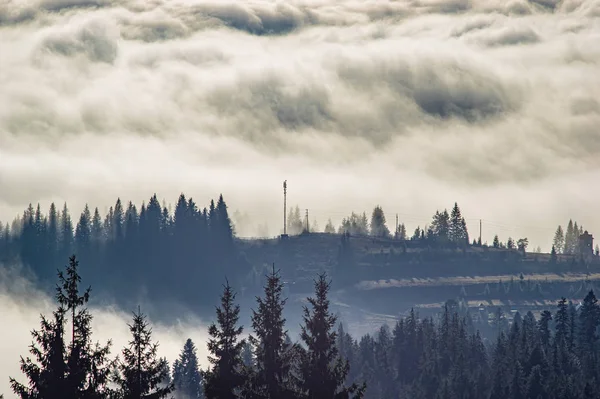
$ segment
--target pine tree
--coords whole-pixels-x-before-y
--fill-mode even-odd
[[[59,218],[57,210],[55,204],[51,203],[49,212],[48,217],[47,240],[46,246],[47,248],[48,265],[49,269],[53,271],[56,270],[58,262],[58,258],[57,254],[58,250],[59,234]]]
[[[527,398],[535,399],[542,398],[546,398],[547,396],[545,393],[544,384],[542,375],[542,371],[540,365],[537,365],[532,368],[527,384],[526,392],[527,394]]]
[[[321,274],[315,284],[315,297],[307,299],[311,306],[311,311],[305,306],[303,312],[304,325],[302,327],[301,337],[307,348],[301,355],[301,382],[300,387],[305,397],[309,399],[348,398],[351,394],[355,394],[354,398],[362,398],[365,387],[353,385],[348,388],[343,387],[349,371],[349,364],[347,360],[343,361],[338,355],[338,350],[336,346],[336,334],[334,327],[336,323],[336,317],[330,313],[327,295],[330,288],[330,282],[327,282],[325,274]]]
[[[457,203],[455,202],[454,206],[451,212],[449,223],[449,229],[448,233],[450,241],[457,245],[462,246],[468,244],[469,240],[465,221],[461,214],[460,208],[459,208]]]
[[[525,253],[529,243],[527,238],[522,238],[517,240],[517,246],[518,250],[524,253]]]
[[[96,207],[94,211],[94,214],[92,218],[91,229],[91,237],[93,242],[98,243],[102,241],[104,237],[103,236],[103,228],[102,221],[98,208]]]
[[[493,246],[494,248],[498,248],[500,247],[500,243],[498,235],[495,235],[493,239]]]
[[[97,343],[93,346],[91,342],[91,325],[92,317],[86,306],[90,297],[91,287],[87,288],[81,296],[79,287],[81,280],[78,270],[79,263],[74,254],[69,259],[65,272],[58,272],[59,284],[56,289],[56,298],[59,303],[71,317],[71,342],[68,348],[67,366],[68,370],[67,380],[68,384],[68,392],[72,392],[75,398],[102,397],[109,377],[110,367],[107,360],[110,350],[111,342],[104,346]]]
[[[165,357],[158,358],[162,368],[160,372],[163,377],[159,384],[159,387],[167,387],[171,386],[174,391],[174,388],[172,380],[170,367],[168,361],[166,357]]]
[[[565,242],[564,232],[563,231],[562,226],[559,225],[555,233],[553,241],[553,246],[558,253],[562,252],[564,248]]]
[[[566,298],[562,297],[559,302],[557,306],[558,309],[554,318],[555,322],[555,342],[558,347],[564,347],[569,340],[569,321],[568,308]]]
[[[279,273],[275,271],[274,266],[271,274],[267,276],[267,283],[264,289],[264,298],[257,297],[258,310],[252,310],[251,320],[255,336],[250,336],[250,341],[255,350],[255,371],[248,388],[250,398],[285,399],[294,397],[292,377],[291,373],[293,352],[286,344],[285,318],[283,318],[283,309],[287,300],[281,298],[283,286]]]
[[[12,389],[16,395],[23,399],[61,399],[67,390],[67,380],[66,349],[64,343],[65,309],[61,306],[53,312],[54,320],[48,320],[45,316],[41,315],[41,329],[32,331],[32,335],[37,344],[31,344],[30,353],[35,356],[35,361],[28,357],[25,359],[21,356],[20,363],[21,371],[30,379],[27,385],[21,384],[11,377],[10,382]]]
[[[574,247],[575,243],[575,234],[573,222],[572,220],[569,220],[566,231],[564,241],[564,246],[563,253],[568,254],[573,254],[575,249]]]
[[[66,203],[65,202],[62,212],[60,216],[60,236],[59,255],[61,259],[67,258],[73,249],[73,226],[69,211]]]
[[[378,204],[373,210],[371,218],[370,227],[370,235],[377,237],[388,237],[390,234],[388,227],[386,225],[386,220],[385,215],[382,208]]]
[[[246,381],[243,371],[242,351],[246,341],[238,340],[243,330],[242,326],[237,326],[240,310],[239,305],[234,305],[235,294],[227,281],[221,298],[221,306],[216,308],[218,326],[213,323],[209,328],[210,339],[208,343],[208,348],[211,355],[208,359],[212,365],[212,369],[207,370],[204,375],[204,391],[207,399],[235,399]]]
[[[84,210],[81,215],[78,223],[75,230],[75,246],[79,254],[79,259],[83,258],[84,260],[88,259],[89,255],[91,240],[91,231],[92,217],[87,204],[86,203]]]
[[[430,227],[431,231],[427,238],[432,238],[442,245],[446,244],[450,238],[450,216],[446,209],[442,212],[436,211],[433,217],[433,219]]]
[[[579,227],[577,222],[574,222],[573,226],[573,230],[571,248],[571,254],[575,254],[579,253],[579,237],[583,232],[581,231],[581,227]]]
[[[507,241],[507,248],[513,250],[511,249],[515,249],[515,243],[512,238],[513,237],[509,237]]]
[[[325,227],[324,232],[328,234],[335,234],[335,228],[331,220],[332,219],[328,219],[327,223]]]
[[[579,352],[584,368],[586,376],[590,377],[596,374],[598,366],[597,361],[598,360],[597,353],[598,346],[597,343],[599,338],[597,331],[600,324],[600,307],[593,291],[589,291],[584,300],[580,310],[578,328],[579,332],[578,343]]]
[[[179,399],[198,399],[203,398],[202,376],[199,369],[196,348],[192,340],[188,338],[181,353],[178,360],[176,360],[173,366],[173,382],[176,394]]]
[[[551,339],[550,323],[552,320],[552,315],[550,311],[546,310],[542,312],[540,319],[538,323],[538,328],[542,345],[544,349],[548,349],[550,345]]]
[[[122,350],[123,361],[118,360],[118,372],[114,377],[114,382],[119,386],[118,399],[156,399],[165,398],[173,389],[172,383],[166,386],[160,386],[168,377],[168,365],[165,369],[166,360],[157,358],[158,343],[152,343],[152,331],[144,315],[139,311],[133,314],[133,322],[128,326],[132,335],[132,339],[127,347]]]
[[[79,291],[80,277],[78,271],[78,262],[74,255],[70,257],[65,273],[58,271],[59,283],[56,288],[56,299],[59,308],[53,312],[54,320],[50,322],[42,315],[41,330],[31,333],[39,346],[31,345],[31,352],[36,358],[37,364],[29,358],[21,360],[21,369],[30,380],[28,387],[11,378],[12,390],[23,399],[51,399],[65,398],[82,399],[105,398],[108,392],[106,386],[108,381],[110,365],[107,360],[111,341],[105,346],[91,345],[91,325],[92,317],[85,306],[89,299],[90,287],[81,296]],[[71,315],[70,326],[70,345],[65,344],[66,315]]]

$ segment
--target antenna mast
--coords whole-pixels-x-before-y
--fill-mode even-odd
[[[310,210],[306,209],[306,231],[308,234],[309,230],[309,211]]]
[[[287,180],[284,180],[283,184],[284,196],[284,236],[287,235],[287,216],[286,211],[287,191]]]

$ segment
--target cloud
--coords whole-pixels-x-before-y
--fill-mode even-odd
[[[422,225],[434,211],[458,200],[467,216],[500,221],[508,225],[540,225],[549,230],[573,216],[592,231],[600,229],[593,199],[599,191],[589,182],[600,175],[600,149],[597,140],[600,50],[597,0],[542,1],[458,0],[367,1],[301,0],[283,3],[255,0],[247,2],[195,0],[12,0],[0,6],[0,85],[0,219],[9,220],[31,202],[68,201],[75,214],[88,202],[104,210],[119,197],[141,202],[155,192],[172,203],[182,191],[203,203],[223,191],[232,208],[248,213],[250,222],[278,233],[281,180],[289,179],[292,201],[312,210],[322,226],[330,216],[336,223],[351,210],[368,210],[378,202],[390,213],[403,211]],[[552,232],[514,228],[512,234],[528,234],[533,245],[548,247]],[[566,186],[578,194],[565,195]],[[533,204],[523,215],[524,203]]]

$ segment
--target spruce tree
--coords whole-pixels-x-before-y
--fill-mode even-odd
[[[565,238],[562,226],[559,225],[555,233],[553,241],[553,246],[558,253],[562,252],[564,248],[565,242]]]
[[[573,220],[569,220],[566,231],[564,237],[564,244],[563,253],[568,254],[573,254],[575,249],[575,236],[576,234],[574,230]]]
[[[239,305],[234,305],[235,294],[227,281],[221,299],[221,306],[216,308],[218,326],[213,323],[208,330],[210,337],[208,347],[210,353],[209,360],[213,367],[204,374],[204,391],[207,399],[236,399],[245,381],[243,370],[242,351],[245,344],[245,340],[238,340],[244,328],[237,325],[240,311]]]
[[[251,398],[285,399],[294,397],[292,370],[292,364],[293,352],[286,343],[285,317],[283,319],[283,309],[287,300],[282,298],[283,285],[279,273],[275,269],[273,264],[273,270],[267,277],[267,283],[264,289],[264,298],[257,297],[258,310],[252,310],[252,325],[255,335],[250,337],[250,341],[255,349],[255,370],[247,389],[247,396]]]
[[[145,316],[138,308],[138,312],[133,314],[133,322],[128,326],[132,335],[132,339],[127,347],[122,350],[123,360],[118,360],[118,371],[114,377],[114,382],[119,386],[118,399],[156,399],[165,398],[173,389],[173,385],[169,384],[165,386],[161,384],[168,378],[168,367],[165,359],[157,358],[158,343],[152,343],[152,330],[149,326]]]
[[[372,211],[370,226],[370,235],[377,237],[388,237],[390,234],[388,227],[386,225],[386,220],[384,212],[382,208],[378,204]]]
[[[465,238],[463,232],[462,217],[460,209],[456,201],[450,215],[449,227],[449,231],[448,233],[450,241],[458,245],[464,244]]]
[[[340,358],[336,344],[337,335],[334,329],[337,319],[329,310],[329,301],[327,297],[330,286],[325,274],[321,274],[315,282],[315,298],[307,298],[312,310],[305,306],[303,310],[304,325],[302,327],[301,337],[307,348],[301,352],[301,360],[300,365],[301,377],[300,389],[306,399],[349,398],[351,394],[356,398],[362,398],[365,387],[359,388],[355,383],[349,387],[343,387],[349,371],[349,362]]]
[[[28,357],[25,359],[21,356],[20,363],[21,371],[30,379],[27,385],[21,384],[11,377],[10,382],[13,392],[23,399],[60,399],[67,390],[66,377],[67,379],[66,350],[64,342],[65,326],[65,309],[60,305],[53,313],[53,320],[48,320],[45,316],[41,316],[41,329],[32,331],[32,335],[35,341],[30,347],[30,353],[35,356],[35,361]]]
[[[92,317],[86,306],[90,297],[91,287],[87,288],[81,295],[79,287],[81,280],[78,270],[79,263],[75,255],[69,257],[69,262],[64,273],[58,272],[59,284],[56,289],[56,298],[60,305],[70,314],[71,334],[71,343],[69,344],[67,361],[68,373],[67,379],[69,392],[73,393],[73,398],[93,398],[105,396],[105,390],[109,375],[110,367],[107,357],[110,352],[110,341],[104,347],[98,343],[91,345],[91,325]]]
[[[65,398],[82,399],[103,398],[107,396],[106,385],[108,381],[110,365],[107,360],[111,341],[105,346],[91,345],[91,325],[92,317],[85,306],[89,299],[90,287],[80,296],[79,285],[81,280],[78,270],[78,262],[74,254],[70,258],[65,272],[58,271],[59,283],[56,288],[56,299],[59,308],[53,312],[54,320],[50,322],[42,315],[41,330],[31,333],[38,345],[32,344],[30,352],[35,356],[37,363],[29,358],[25,359],[21,358],[21,369],[29,379],[29,386],[24,385],[11,378],[11,385],[14,392],[22,398],[35,399],[44,399]],[[71,317],[69,325],[70,331],[65,330],[67,316]],[[70,345],[65,344],[65,334],[70,334]]]
[[[176,394],[179,399],[199,399],[204,397],[202,385],[202,375],[198,363],[196,347],[191,339],[187,339],[183,349],[178,360],[176,360],[173,366],[173,382]]]
[[[498,248],[500,247],[500,243],[498,235],[495,235],[493,239],[493,246],[494,248]]]

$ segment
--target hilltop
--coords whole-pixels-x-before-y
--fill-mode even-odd
[[[238,248],[252,266],[257,268],[274,263],[287,274],[288,278],[298,283],[320,271],[325,271],[333,275],[343,272],[350,273],[356,277],[356,282],[366,279],[372,280],[381,279],[450,277],[457,276],[491,276],[501,274],[539,274],[577,272],[586,272],[591,268],[600,267],[599,257],[592,255],[588,256],[564,254],[557,254],[553,261],[551,253],[524,252],[514,249],[496,248],[485,245],[469,245],[459,248],[450,246],[445,248],[432,246],[422,242],[413,240],[401,240],[360,235],[351,235],[320,233],[305,233],[285,238],[259,239],[237,239]],[[346,250],[351,252],[350,258],[342,259]]]

